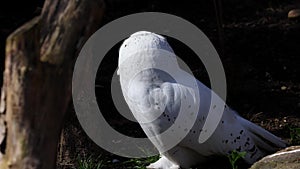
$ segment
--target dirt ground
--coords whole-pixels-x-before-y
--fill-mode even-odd
[[[169,13],[179,16],[193,23],[205,33],[214,45],[220,56],[225,70],[227,81],[227,104],[246,118],[286,140],[292,145],[300,144],[291,140],[290,129],[300,127],[300,19],[288,19],[287,15],[290,9],[300,8],[300,3],[296,1],[287,1],[267,0],[262,2],[257,0],[247,0],[242,2],[235,0],[223,1],[221,5],[223,29],[218,31],[214,2],[206,0],[201,2],[194,0],[187,2],[179,1],[141,0],[106,0],[107,8],[103,25],[121,16],[138,12],[153,11]],[[80,126],[70,102],[70,110],[67,115],[58,150],[58,168],[73,168],[77,163],[79,157],[97,156],[101,154],[106,161],[120,161],[110,165],[110,168],[132,168],[132,164],[126,164],[120,163],[128,159],[109,154],[100,148],[88,138]],[[103,86],[96,89],[98,104],[105,117],[114,128],[121,132],[130,136],[140,137],[145,136],[138,125],[127,120],[118,113],[111,100],[110,87],[112,73],[116,70],[119,44],[115,45],[105,57],[98,71],[96,86]],[[22,10],[17,10],[13,4],[6,6],[6,10],[0,10],[0,69],[2,74],[4,59],[4,46],[6,37],[19,26],[34,16],[39,14],[43,1],[35,1],[27,4],[26,8]],[[185,61],[198,79],[209,86],[209,80],[201,61],[197,60],[195,54],[186,46],[173,38],[167,38],[177,55]],[[193,56],[194,59],[186,60],[186,55]]]

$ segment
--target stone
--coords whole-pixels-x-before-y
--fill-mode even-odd
[[[284,149],[271,155],[269,155],[260,160],[253,165],[252,165],[250,169],[299,169],[300,167],[300,146],[292,146]]]
[[[292,19],[297,18],[299,18],[300,16],[300,9],[293,9],[291,10],[290,10],[288,14],[288,18]]]

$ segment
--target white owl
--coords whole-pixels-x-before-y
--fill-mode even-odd
[[[158,168],[162,169],[179,168],[189,168],[200,164],[212,156],[227,155],[234,150],[242,152],[246,152],[245,161],[250,164],[255,162],[260,158],[278,149],[287,146],[282,140],[269,132],[239,116],[236,112],[229,108],[220,97],[190,74],[181,69],[178,65],[174,52],[164,37],[154,33],[144,31],[140,31],[133,34],[127,39],[123,43],[119,51],[119,56],[118,73],[124,98],[134,116],[140,124],[145,133],[161,154],[161,158],[156,162],[148,166],[148,168]],[[216,128],[210,137],[204,142],[199,142],[199,136],[204,132],[208,131],[202,131],[207,115],[215,110],[224,110],[220,122],[212,125],[216,125]],[[210,102],[212,97],[216,98],[214,103]]]

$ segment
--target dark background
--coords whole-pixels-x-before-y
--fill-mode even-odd
[[[285,0],[281,1],[275,0],[246,0],[242,2],[237,0],[222,1],[220,7],[223,26],[222,34],[218,28],[215,5],[214,1],[206,0],[202,1],[196,0],[185,1],[155,0],[106,0],[106,10],[102,25],[125,15],[139,12],[152,11],[170,13],[181,17],[193,23],[205,33],[217,49],[224,66],[227,80],[227,103],[244,117],[258,124],[288,141],[290,138],[289,127],[300,127],[300,48],[300,24],[299,19],[288,19],[287,15],[290,9],[300,8],[300,3],[295,0],[291,1]],[[96,85],[104,86],[104,88],[96,88],[98,102],[100,108],[111,125],[121,132],[133,136],[144,136],[137,125],[126,120],[116,111],[110,99],[110,92],[111,74],[116,68],[120,42],[107,54],[98,71]],[[89,139],[79,125],[74,112],[70,103],[70,110],[66,117],[66,121],[62,136],[62,141],[59,146],[58,167],[67,168],[75,165],[78,154],[96,154],[106,154],[109,159],[115,158],[122,161],[124,158],[108,155]],[[42,0],[36,1],[0,2],[0,77],[4,68],[5,40],[10,33],[27,21],[40,14],[43,3]],[[185,61],[198,79],[208,85],[209,84],[206,72],[201,62],[186,58],[195,54],[188,47],[175,39],[168,38],[169,42],[174,49],[176,54]]]

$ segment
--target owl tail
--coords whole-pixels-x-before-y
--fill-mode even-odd
[[[259,126],[247,120],[240,117],[239,117],[241,121],[243,126],[247,129],[251,137],[254,141],[256,145],[259,149],[263,151],[267,154],[273,153],[281,149],[286,147],[287,143],[280,138],[276,136]]]

